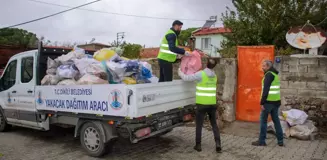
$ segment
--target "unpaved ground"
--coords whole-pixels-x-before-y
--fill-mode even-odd
[[[301,141],[293,139],[286,140],[286,147],[280,147],[276,145],[276,141],[274,137],[270,135],[267,141],[268,147],[255,147],[251,146],[251,142],[255,140],[257,136],[254,129],[252,131],[247,125],[242,125],[243,127],[238,126],[239,130],[227,128],[222,137],[223,153],[219,154],[215,153],[213,137],[211,131],[203,130],[203,152],[200,153],[193,151],[194,139],[194,127],[181,127],[174,129],[174,131],[160,138],[154,138],[146,140],[134,145],[128,143],[123,141],[118,141],[112,153],[100,159],[109,160],[122,160],[127,159],[140,160],[155,159],[166,160],[170,159],[179,160],[216,160],[214,159],[227,160],[231,159],[238,160],[280,159],[283,160],[288,160],[292,159],[297,160],[327,160],[327,140],[305,141]],[[61,129],[47,133],[23,128],[14,128],[13,131],[6,133],[0,133],[0,160],[71,160],[77,159],[82,160],[89,160],[97,159],[86,156],[79,144],[79,140],[73,138],[73,130]]]

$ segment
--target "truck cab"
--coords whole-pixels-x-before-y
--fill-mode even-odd
[[[25,126],[30,128],[39,129],[43,128],[42,124],[37,122],[37,118],[34,97],[34,88],[36,84],[36,60],[38,51],[36,50],[29,51],[14,55],[8,62],[1,77],[0,82],[0,105],[1,111],[6,120],[8,124],[21,126]]]

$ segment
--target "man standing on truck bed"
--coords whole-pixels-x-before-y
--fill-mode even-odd
[[[163,38],[161,44],[158,56],[158,61],[160,69],[160,73],[159,82],[173,81],[173,64],[176,60],[177,58],[177,54],[184,55],[189,55],[189,52],[186,51],[182,48],[177,47],[178,45],[178,37],[181,31],[183,24],[180,20],[175,20],[172,25],[172,28],[170,28]]]
[[[217,105],[216,95],[217,81],[217,77],[213,69],[217,64],[216,60],[212,59],[208,59],[207,68],[198,72],[194,74],[186,75],[179,69],[178,73],[182,80],[187,81],[197,81],[196,92],[196,103],[197,107],[196,116],[196,144],[194,148],[198,152],[202,151],[201,144],[202,128],[205,115],[208,114],[214,135],[215,140],[216,144],[216,152],[221,153],[221,143],[219,130],[217,126],[216,117]]]

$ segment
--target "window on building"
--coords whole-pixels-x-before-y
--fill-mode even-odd
[[[201,41],[201,49],[210,49],[211,42],[211,38],[202,38]]]
[[[25,57],[27,58],[23,58],[21,62],[21,81],[22,83],[26,83],[30,82],[33,78],[33,57]]]
[[[1,90],[6,90],[10,88],[15,85],[16,80],[16,76],[17,62],[15,59],[14,61],[10,62],[8,66],[5,71],[1,80],[2,83]]]

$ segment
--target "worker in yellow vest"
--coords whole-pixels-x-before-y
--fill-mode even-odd
[[[180,55],[189,55],[189,52],[185,51],[183,48],[179,48],[178,45],[178,37],[181,31],[183,24],[181,21],[178,20],[174,21],[171,28],[166,33],[161,42],[160,49],[158,55],[158,61],[160,69],[160,73],[159,82],[173,81],[173,63],[176,61],[178,53]]]
[[[261,104],[260,125],[260,133],[259,140],[252,143],[252,145],[257,146],[266,146],[266,141],[265,143],[267,131],[267,123],[268,115],[270,114],[273,121],[276,132],[277,142],[279,146],[284,146],[283,139],[283,132],[280,121],[279,116],[279,109],[281,104],[280,87],[280,82],[278,74],[279,73],[273,66],[273,62],[269,60],[265,60],[262,64],[262,68],[264,72],[264,76],[262,82],[262,88],[261,99],[260,106]]]
[[[216,144],[216,152],[220,153],[222,149],[221,148],[220,132],[219,131],[216,120],[217,102],[216,95],[217,97],[217,77],[213,69],[217,63],[215,59],[209,59],[207,63],[207,67],[205,69],[198,72],[194,74],[188,75],[185,74],[179,69],[178,73],[182,80],[187,81],[196,81],[197,84],[196,89],[196,103],[197,107],[196,114],[196,144],[194,147],[195,150],[199,152],[202,151],[201,144],[202,128],[205,115],[208,114],[212,128]]]

